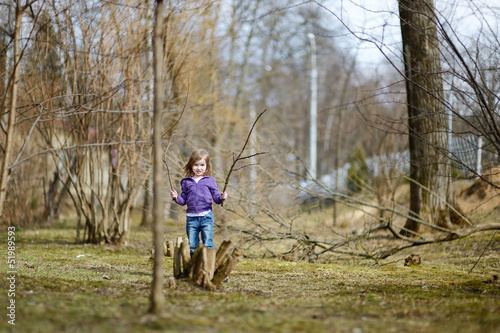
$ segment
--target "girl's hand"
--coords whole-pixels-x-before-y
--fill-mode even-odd
[[[177,200],[178,195],[176,191],[175,190],[171,190],[170,194],[171,194],[172,199]]]
[[[221,198],[224,200],[226,200],[228,196],[227,192],[223,192],[222,194],[221,192]]]

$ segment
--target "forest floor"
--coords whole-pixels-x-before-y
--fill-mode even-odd
[[[7,267],[7,242],[2,241],[0,281],[0,306],[3,310],[0,332],[316,332],[500,332],[500,282],[493,279],[500,274],[500,232],[487,232],[451,242],[422,246],[377,262],[350,257],[343,257],[324,263],[248,258],[243,258],[216,292],[206,291],[183,280],[178,280],[175,288],[164,287],[165,302],[162,314],[158,316],[148,314],[153,262],[150,258],[151,231],[134,226],[127,246],[75,244],[75,224],[69,220],[46,227],[19,229],[15,231],[15,268]],[[166,227],[166,240],[183,235],[184,224],[170,221]],[[404,258],[413,251],[422,256],[421,266],[403,266]],[[165,280],[172,276],[172,258],[164,257]],[[15,303],[14,322],[8,306]],[[7,232],[2,230],[0,237],[7,241]],[[11,270],[15,271],[15,282],[11,278]],[[216,239],[217,246],[222,239]]]

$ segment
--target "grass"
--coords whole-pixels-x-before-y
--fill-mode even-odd
[[[469,272],[493,236],[493,232],[450,243],[445,243],[413,249],[423,257],[422,266],[404,267],[403,262],[406,252],[378,263],[344,257],[327,264],[244,258],[238,265],[219,291],[208,292],[181,280],[175,289],[164,288],[165,300],[164,310],[161,316],[148,315],[152,262],[149,258],[151,232],[138,228],[134,229],[128,246],[119,247],[74,244],[75,230],[70,224],[60,224],[49,228],[41,228],[16,231],[16,326],[8,324],[7,310],[9,282],[7,278],[6,251],[2,251],[1,288],[0,303],[4,313],[0,325],[0,332],[498,332],[500,328],[500,284],[485,283],[493,274],[500,274],[499,253],[500,235],[496,234],[487,250],[472,272]],[[167,239],[182,235],[182,225],[169,223]],[[164,261],[165,278],[172,277],[172,259],[166,257]],[[0,234],[1,239],[8,239],[5,231]]]

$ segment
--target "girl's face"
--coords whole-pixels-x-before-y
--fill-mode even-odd
[[[205,175],[207,166],[206,163],[205,159],[198,159],[193,165],[192,170],[196,178],[197,177],[201,177]]]

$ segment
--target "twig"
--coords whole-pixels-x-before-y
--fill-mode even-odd
[[[169,181],[170,189],[173,190],[172,182],[171,179],[168,164],[166,158],[167,155],[166,155],[171,143],[171,141],[169,141],[169,143],[167,147],[164,151],[163,157],[162,159],[166,167],[168,180]]]
[[[470,270],[469,273],[473,272],[472,271],[476,266],[482,257],[486,250],[491,244],[493,239],[496,234],[496,230],[495,232],[492,236],[492,237],[487,245],[484,249],[479,257],[473,266]]]
[[[179,117],[174,123],[162,136],[163,139],[167,133],[171,132],[181,119],[185,111],[189,95],[190,85],[189,81],[188,81],[186,97],[185,102],[183,108]],[[171,141],[173,134],[171,134],[169,138],[169,142],[167,147],[164,151],[163,157],[163,161],[166,167],[167,171],[167,175],[171,191],[172,189],[173,191],[173,187],[171,179],[167,161],[166,158],[167,153],[171,143]]]
[[[242,160],[251,158],[259,155],[268,154],[268,152],[261,152],[257,153],[243,157],[240,157],[239,160]]]
[[[252,166],[259,165],[255,163],[250,163],[252,164],[248,164],[237,168],[232,171],[238,171],[242,169],[247,167]]]
[[[245,142],[236,159],[234,159],[232,164],[226,177],[223,190],[222,192],[225,192],[229,181],[229,179],[237,162],[240,160],[248,158],[253,156],[251,156],[241,157],[249,141],[251,135],[256,124],[260,118],[267,110],[266,108],[265,110],[260,113],[255,120],[252,125]],[[224,202],[225,201],[222,201],[221,206],[223,206]],[[255,156],[259,154],[257,154],[252,155]]]
[[[166,134],[174,129],[174,128],[179,122],[183,115],[185,111],[189,95],[190,85],[188,80],[188,83],[186,97],[185,102],[183,108],[179,117],[176,121],[162,136],[162,138],[165,137]],[[170,139],[172,136],[171,134]]]

